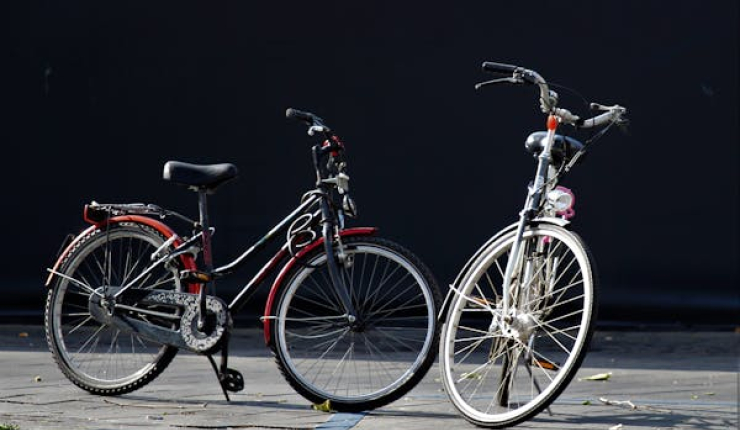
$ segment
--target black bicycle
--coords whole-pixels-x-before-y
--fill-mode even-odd
[[[211,243],[214,230],[209,222],[207,196],[238,176],[236,167],[230,163],[199,165],[171,160],[164,165],[164,179],[184,186],[198,194],[198,220],[151,204],[86,204],[83,218],[92,225],[77,235],[71,235],[49,273],[45,318],[47,341],[54,358],[65,376],[80,388],[99,395],[116,395],[131,392],[154,380],[182,348],[208,357],[226,398],[245,387],[241,373],[227,366],[232,315],[239,310],[271,274],[275,274],[261,319],[266,343],[273,352],[282,375],[297,392],[315,404],[329,400],[331,409],[339,411],[369,410],[388,404],[412,389],[425,375],[436,358],[439,330],[436,319],[441,296],[433,274],[417,256],[397,243],[377,236],[375,227],[346,228],[345,219],[356,217],[356,207],[350,195],[344,144],[317,115],[289,108],[285,116],[306,123],[309,135],[321,137],[311,150],[317,179],[315,188],[305,193],[297,207],[263,237],[227,265],[214,266]],[[282,233],[286,241],[228,304],[215,294],[215,281],[229,275]],[[191,231],[188,237],[179,235],[166,219],[184,221]],[[220,351],[220,365],[212,356]]]

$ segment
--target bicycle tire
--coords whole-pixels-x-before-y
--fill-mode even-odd
[[[294,266],[280,292],[276,316],[272,324],[275,339],[272,346],[280,372],[297,392],[315,404],[330,400],[330,409],[345,412],[356,412],[378,408],[396,400],[416,386],[436,360],[439,336],[437,314],[441,301],[439,288],[433,275],[417,256],[394,242],[376,237],[351,237],[342,239],[345,251],[352,262],[351,267],[341,271],[362,325],[351,327],[330,282],[323,248],[314,250],[303,259],[307,264]]]
[[[508,321],[502,313],[502,286],[504,273],[516,232],[512,231],[495,240],[473,263],[460,282],[440,335],[440,368],[444,388],[451,402],[466,420],[480,427],[501,428],[515,425],[533,417],[550,405],[567,386],[578,370],[587,352],[596,319],[598,282],[593,256],[578,234],[558,226],[541,224],[529,227],[524,232],[523,260],[514,273],[510,301],[513,310]]]
[[[178,350],[143,338],[134,333],[125,333],[112,326],[99,322],[91,315],[88,307],[92,291],[104,285],[116,285],[132,279],[146,267],[152,253],[162,245],[166,238],[151,227],[136,222],[121,222],[88,231],[65,257],[58,269],[63,276],[57,275],[47,295],[45,310],[45,328],[47,342],[54,359],[63,374],[78,387],[97,395],[117,395],[131,392],[154,380],[171,362]],[[177,267],[161,267],[131,288],[150,288],[182,290]],[[174,323],[148,316],[150,322],[156,322],[170,326]],[[157,308],[161,312],[178,313],[170,308]],[[89,287],[82,287],[69,279],[79,280]],[[143,317],[130,312],[129,317]]]

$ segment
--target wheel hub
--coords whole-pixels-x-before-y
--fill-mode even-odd
[[[499,331],[506,338],[518,340],[526,344],[537,326],[537,322],[535,318],[532,314],[524,312],[520,312],[512,308],[508,316],[502,316],[498,313],[494,316],[488,331],[492,333]]]

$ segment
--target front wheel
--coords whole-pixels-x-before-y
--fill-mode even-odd
[[[430,270],[410,251],[390,241],[375,237],[344,237],[345,263],[338,266],[357,314],[354,321],[346,314],[330,279],[323,248],[315,250],[299,262],[288,275],[279,295],[279,300],[272,326],[275,337],[273,347],[280,370],[294,389],[312,402],[319,403],[329,400],[332,409],[339,411],[359,411],[377,408],[396,400],[413,388],[425,375],[436,358],[438,343],[437,311],[440,303],[439,288]]]
[[[524,233],[521,253],[512,275],[508,297],[508,312],[504,308],[503,280],[515,238],[515,231],[504,235],[493,243],[474,261],[456,289],[455,296],[441,333],[440,348],[440,362],[443,384],[452,403],[467,420],[478,426],[492,428],[508,427],[529,419],[544,409],[563,391],[578,369],[584,357],[592,335],[597,303],[595,269],[590,252],[576,234],[557,226],[539,225],[527,228]]]

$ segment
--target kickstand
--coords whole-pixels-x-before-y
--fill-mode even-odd
[[[528,363],[527,362],[524,366],[530,377],[532,377],[532,382],[534,383],[535,387],[539,393],[543,393],[536,379],[534,379],[532,372]],[[549,415],[553,416],[550,406],[547,406],[546,409]]]
[[[230,401],[230,398],[226,389],[222,381],[221,373],[218,368],[215,361],[210,353],[209,355],[208,353],[207,357],[213,369],[216,374],[219,381],[219,384],[225,397],[227,401]]]
[[[244,382],[243,377],[240,372],[228,368],[228,349],[230,337],[230,333],[228,331],[223,335],[221,353],[221,363],[219,368],[210,353],[207,356],[218,378],[219,383],[225,396],[227,401],[230,401],[228,391],[236,392],[241,391],[244,387]]]

